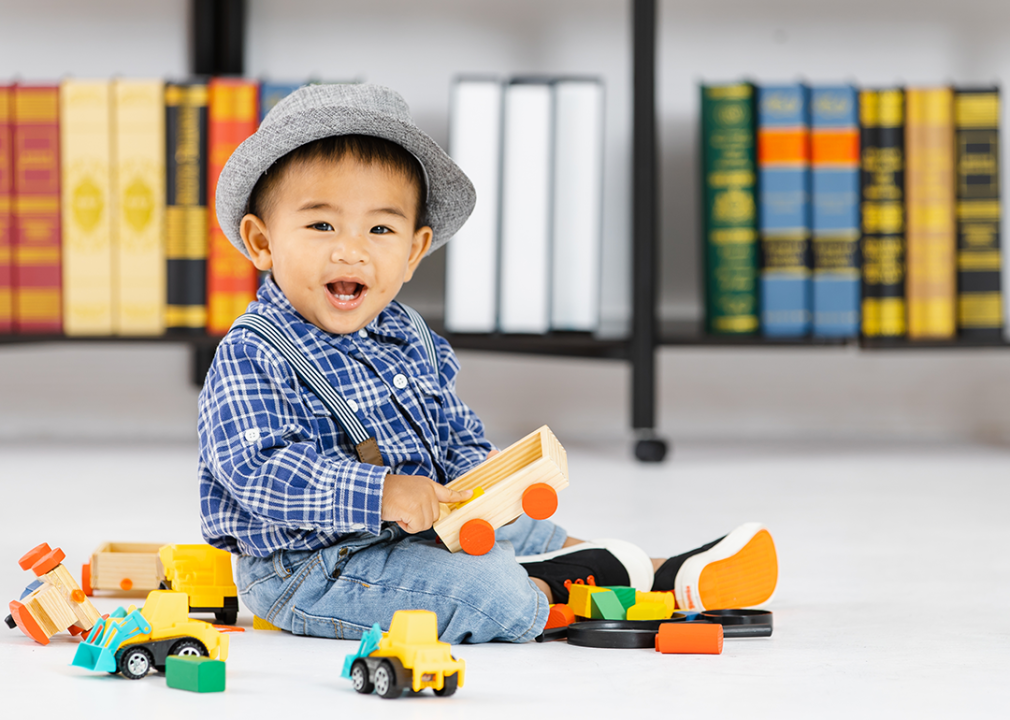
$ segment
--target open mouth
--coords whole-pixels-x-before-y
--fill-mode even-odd
[[[351,302],[359,298],[365,289],[363,284],[351,281],[338,281],[327,284],[327,287],[332,296],[338,301],[343,302]]]

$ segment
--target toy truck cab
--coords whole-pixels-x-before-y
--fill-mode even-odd
[[[191,612],[214,613],[217,622],[235,625],[239,608],[237,588],[233,579],[231,553],[205,544],[171,544],[162,547],[157,551],[166,576],[161,589],[169,589],[186,593],[189,598]]]
[[[464,682],[465,662],[451,656],[451,645],[438,640],[436,614],[429,611],[413,610],[394,613],[389,632],[382,634],[377,625],[363,637],[358,652],[346,658],[343,676],[351,678],[355,691],[366,694],[375,690],[382,698],[396,698],[407,688],[415,692],[430,687],[438,696],[451,696]]]
[[[142,679],[152,668],[163,672],[168,655],[193,655],[206,656],[223,661],[227,659],[229,643],[227,636],[220,633],[209,623],[188,618],[189,602],[186,593],[156,589],[149,594],[143,608],[138,611],[134,605],[125,611],[122,607],[96,624],[85,641],[79,645],[72,665],[96,671],[118,672],[130,679]]]

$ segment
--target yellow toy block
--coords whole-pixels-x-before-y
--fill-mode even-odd
[[[672,614],[664,603],[656,602],[640,602],[629,608],[626,615],[627,620],[660,620],[670,618]]]
[[[569,598],[568,605],[576,616],[586,618],[592,618],[591,594],[599,592],[612,592],[601,587],[581,584],[572,584],[569,588]]]
[[[259,630],[280,631],[281,629],[275,626],[266,620],[254,615],[253,620],[253,629]]]
[[[636,603],[651,603],[656,602],[664,604],[668,609],[669,613],[666,617],[670,617],[674,611],[676,606],[674,593],[660,591],[640,592],[636,592]]]

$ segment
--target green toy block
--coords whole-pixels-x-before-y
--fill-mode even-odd
[[[622,586],[603,586],[604,588],[613,591],[617,596],[625,610],[626,610],[636,603],[636,590],[634,587]]]
[[[222,661],[200,656],[183,656],[171,655],[166,658],[165,674],[168,687],[202,693],[215,692],[221,692],[225,690],[225,677],[226,663]]]
[[[611,591],[595,592],[590,596],[591,604],[591,619],[624,620],[626,612],[620,601],[615,593]]]

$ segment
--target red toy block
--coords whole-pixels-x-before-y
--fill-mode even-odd
[[[660,624],[655,643],[656,650],[665,654],[671,653],[680,654],[721,654],[723,647],[723,626],[715,623],[683,623],[671,622]]]
[[[551,604],[548,619],[544,630],[562,627],[566,627],[575,621],[575,615],[571,608],[566,604]]]

